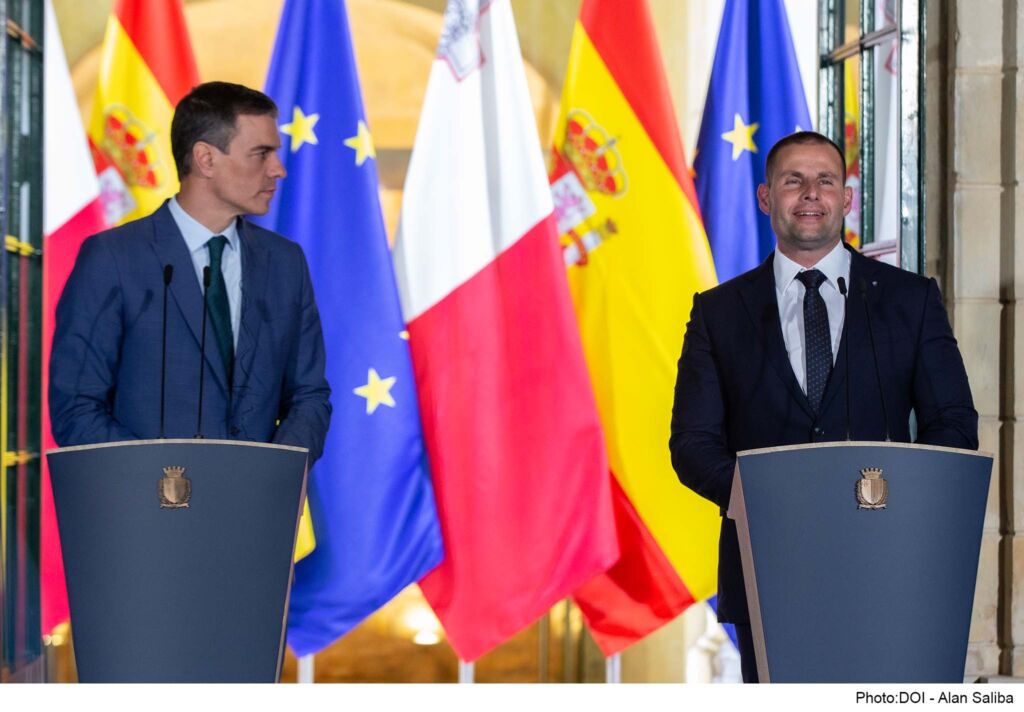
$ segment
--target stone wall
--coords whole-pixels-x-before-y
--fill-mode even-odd
[[[1014,557],[1024,563],[1024,542],[1014,532],[1024,530],[1024,501],[1014,504],[1014,482],[1022,477],[1015,444],[1024,441],[1024,430],[1017,429],[1016,414],[1024,411],[1024,392],[1014,388],[1017,361],[1024,363],[1024,343],[1016,340],[1023,311],[1016,283],[1018,273],[1024,278],[1023,248],[1016,236],[1024,227],[1024,199],[1018,179],[1024,167],[1018,136],[1024,127],[1024,115],[1019,108],[1024,96],[1016,67],[1024,47],[1018,44],[1020,13],[1016,0],[931,0],[928,4],[926,104],[927,271],[940,279],[955,333],[965,361],[980,422],[980,449],[996,456],[984,529],[967,665],[968,675],[1024,674],[1024,620],[1019,613],[1024,602],[1024,582],[1014,586]]]

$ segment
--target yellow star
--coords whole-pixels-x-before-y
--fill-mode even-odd
[[[753,153],[757,153],[758,149],[753,140],[753,134],[759,129],[759,123],[753,123],[749,125],[744,124],[739,114],[735,114],[733,130],[722,134],[722,138],[726,141],[732,144],[732,159],[735,161],[741,154],[743,150],[747,150]]]
[[[317,146],[318,140],[313,129],[319,119],[319,114],[305,115],[299,106],[294,106],[292,122],[281,126],[280,130],[291,137],[291,144],[290,151],[295,152],[306,142]]]
[[[357,135],[344,140],[344,144],[356,151],[356,165],[360,166],[366,161],[367,157],[375,158],[376,155],[371,134],[367,126],[364,121],[359,120],[358,124]]]
[[[372,414],[381,403],[393,408],[396,404],[390,393],[390,389],[394,385],[396,377],[381,378],[374,368],[370,368],[368,372],[368,383],[353,390],[356,395],[366,398],[366,414]]]

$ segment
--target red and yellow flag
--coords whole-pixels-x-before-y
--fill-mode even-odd
[[[606,655],[616,653],[675,617],[688,606],[716,593],[718,508],[680,485],[673,471],[667,447],[677,363],[693,295],[716,284],[714,267],[679,134],[646,0],[584,0],[574,34],[555,138],[550,176],[571,290],[607,442],[616,498],[616,519],[622,555],[616,566],[578,591],[575,597],[595,638]]]
[[[104,207],[111,222],[120,223],[148,215],[166,199],[177,192],[178,181],[170,146],[170,125],[175,105],[199,80],[180,0],[118,0],[108,23],[103,43],[98,84],[87,131],[104,194]]]

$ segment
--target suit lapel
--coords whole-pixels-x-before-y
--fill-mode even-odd
[[[256,296],[268,293],[266,284],[269,274],[268,256],[264,247],[253,235],[246,222],[240,219],[238,225],[238,232],[242,249],[242,297],[240,327],[237,343],[235,362],[235,388],[243,392],[248,382],[260,328],[263,322],[264,310],[258,302]]]
[[[154,230],[153,246],[162,267],[169,264],[173,266],[173,277],[170,287],[171,295],[190,331],[198,348],[200,344],[203,309],[202,289],[195,275],[195,267],[183,237],[166,202],[151,216]],[[213,335],[208,326],[208,334],[205,357],[207,371],[212,373],[223,391],[227,392],[227,379],[226,370],[217,350]]]
[[[758,334],[765,356],[789,391],[791,395],[810,416],[814,418],[814,413],[809,401],[799,385],[793,372],[783,338],[774,281],[773,262],[774,252],[761,266],[747,276],[740,286],[741,298]]]

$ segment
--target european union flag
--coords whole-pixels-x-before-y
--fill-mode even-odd
[[[342,0],[288,0],[283,10],[265,90],[279,104],[282,141],[281,156],[288,173],[261,224],[300,242],[307,256],[323,324],[333,415],[324,453],[311,474],[309,496],[316,541],[315,550],[296,564],[288,621],[288,641],[298,656],[320,651],[441,561],[443,549],[423,440],[412,367],[379,200],[374,146],[365,118],[347,17]]]
[[[721,623],[722,628],[724,629],[732,644],[738,651],[738,642],[736,630],[734,625],[730,623]],[[711,610],[717,614],[717,594],[706,601]]]
[[[763,181],[766,155],[775,142],[794,131],[812,128],[783,0],[726,0],[694,162],[696,190],[719,281],[724,281],[755,267],[774,249],[775,239],[768,217],[758,210],[755,187]]]

